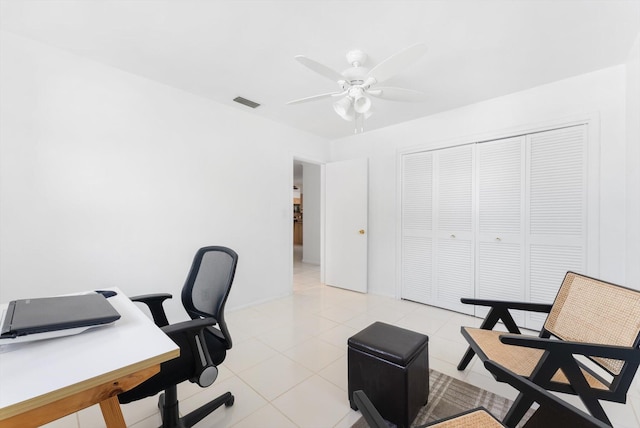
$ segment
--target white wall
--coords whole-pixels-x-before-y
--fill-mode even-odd
[[[324,162],[329,152],[322,140],[181,91],[3,32],[0,44],[0,301],[117,285],[129,295],[164,290],[178,295],[196,247],[212,244],[228,245],[240,253],[240,264],[229,307],[237,307],[289,293],[291,277],[290,245],[291,167],[293,157]],[[429,145],[571,116],[597,113],[600,118],[600,276],[624,284],[626,271],[629,286],[638,287],[640,168],[638,109],[638,45],[637,41],[626,64],[395,126],[331,142],[331,160],[370,157],[369,274],[371,292],[392,295],[396,292],[396,152],[408,147]],[[179,313],[176,300],[169,311]]]
[[[446,146],[448,142],[476,141],[479,136],[499,135],[502,130],[521,128],[570,117],[598,117],[600,152],[599,159],[591,159],[600,175],[589,178],[598,187],[600,203],[594,211],[599,214],[599,244],[596,249],[600,263],[599,274],[601,278],[620,283],[625,283],[625,141],[625,66],[617,66],[546,85],[398,125],[337,140],[331,143],[331,160],[370,157],[369,223],[369,288],[371,292],[388,295],[396,295],[397,220],[397,151],[413,147],[427,147]],[[597,239],[589,241],[593,247]]]
[[[302,165],[303,169],[303,263],[320,264],[321,260],[321,165],[304,162]]]
[[[626,218],[627,222],[626,239],[626,258],[627,262],[626,271],[627,284],[640,289],[640,35],[639,33],[630,52],[626,65],[626,106],[627,128],[626,154],[627,194]]]
[[[159,291],[170,292],[178,296],[196,249],[206,245],[228,245],[240,254],[238,269],[228,308],[237,307],[291,293],[291,167],[294,155],[323,162],[328,154],[326,141],[194,95],[3,32],[1,39],[0,115],[0,301],[115,286],[129,295]],[[170,304],[170,314],[179,315],[179,297]]]

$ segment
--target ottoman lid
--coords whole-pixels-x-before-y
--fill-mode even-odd
[[[375,322],[358,333],[348,339],[348,346],[375,356],[387,361],[403,366],[405,366],[421,351],[428,341],[428,336],[406,329],[380,322]]]

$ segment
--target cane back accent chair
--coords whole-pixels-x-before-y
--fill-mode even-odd
[[[493,361],[549,390],[578,395],[591,414],[607,424],[612,425],[598,400],[625,403],[628,390],[640,363],[640,292],[603,281],[568,271],[552,305],[470,299],[460,299],[464,303],[492,307],[480,328],[461,327],[461,332],[470,345],[458,366],[458,370],[464,370],[476,353],[482,361]],[[522,335],[509,312],[510,309],[549,312],[539,337]],[[515,426],[532,404],[532,400],[520,394],[503,422],[508,426]],[[492,330],[500,319],[511,334]],[[498,374],[497,381],[504,381]]]
[[[522,427],[525,428],[537,428],[541,427],[550,428],[560,427],[565,428],[573,427],[588,428],[605,428],[609,426],[601,421],[577,408],[521,376],[492,361],[485,361],[484,366],[493,374],[503,379],[526,397],[540,405]],[[435,428],[501,428],[505,426],[484,408],[480,407],[447,418],[415,427],[420,428],[430,427]],[[388,424],[381,416],[363,391],[354,391],[354,400],[370,428],[387,428]]]

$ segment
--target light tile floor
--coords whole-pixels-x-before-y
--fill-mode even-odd
[[[235,395],[235,406],[219,409],[203,420],[199,426],[244,428],[253,427],[279,428],[296,427],[350,427],[361,415],[350,409],[347,396],[347,373],[346,344],[348,337],[375,321],[380,320],[429,335],[430,367],[512,399],[516,394],[510,386],[496,382],[475,358],[466,372],[457,372],[456,365],[467,346],[459,331],[461,325],[479,325],[479,319],[433,307],[369,294],[360,294],[323,285],[319,280],[319,266],[300,263],[300,251],[297,247],[294,265],[294,291],[292,295],[248,308],[227,313],[227,320],[234,339],[234,345],[220,369],[219,379],[206,390],[187,382],[179,386],[180,407],[186,413],[228,390]],[[605,409],[616,427],[628,428],[640,427],[640,382],[635,382],[626,405],[605,403]],[[156,404],[158,399],[154,397],[123,406],[123,412],[128,425],[134,428],[158,427],[161,423]],[[104,428],[99,406],[94,406],[50,424],[48,428]],[[563,395],[566,399],[579,406],[574,397]]]

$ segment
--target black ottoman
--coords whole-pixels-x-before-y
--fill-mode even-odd
[[[408,428],[415,418],[420,408],[427,403],[429,391],[428,336],[380,322],[376,322],[348,339],[348,392],[351,409],[357,410],[352,393],[357,390],[363,390],[384,419],[395,424],[400,428]]]

